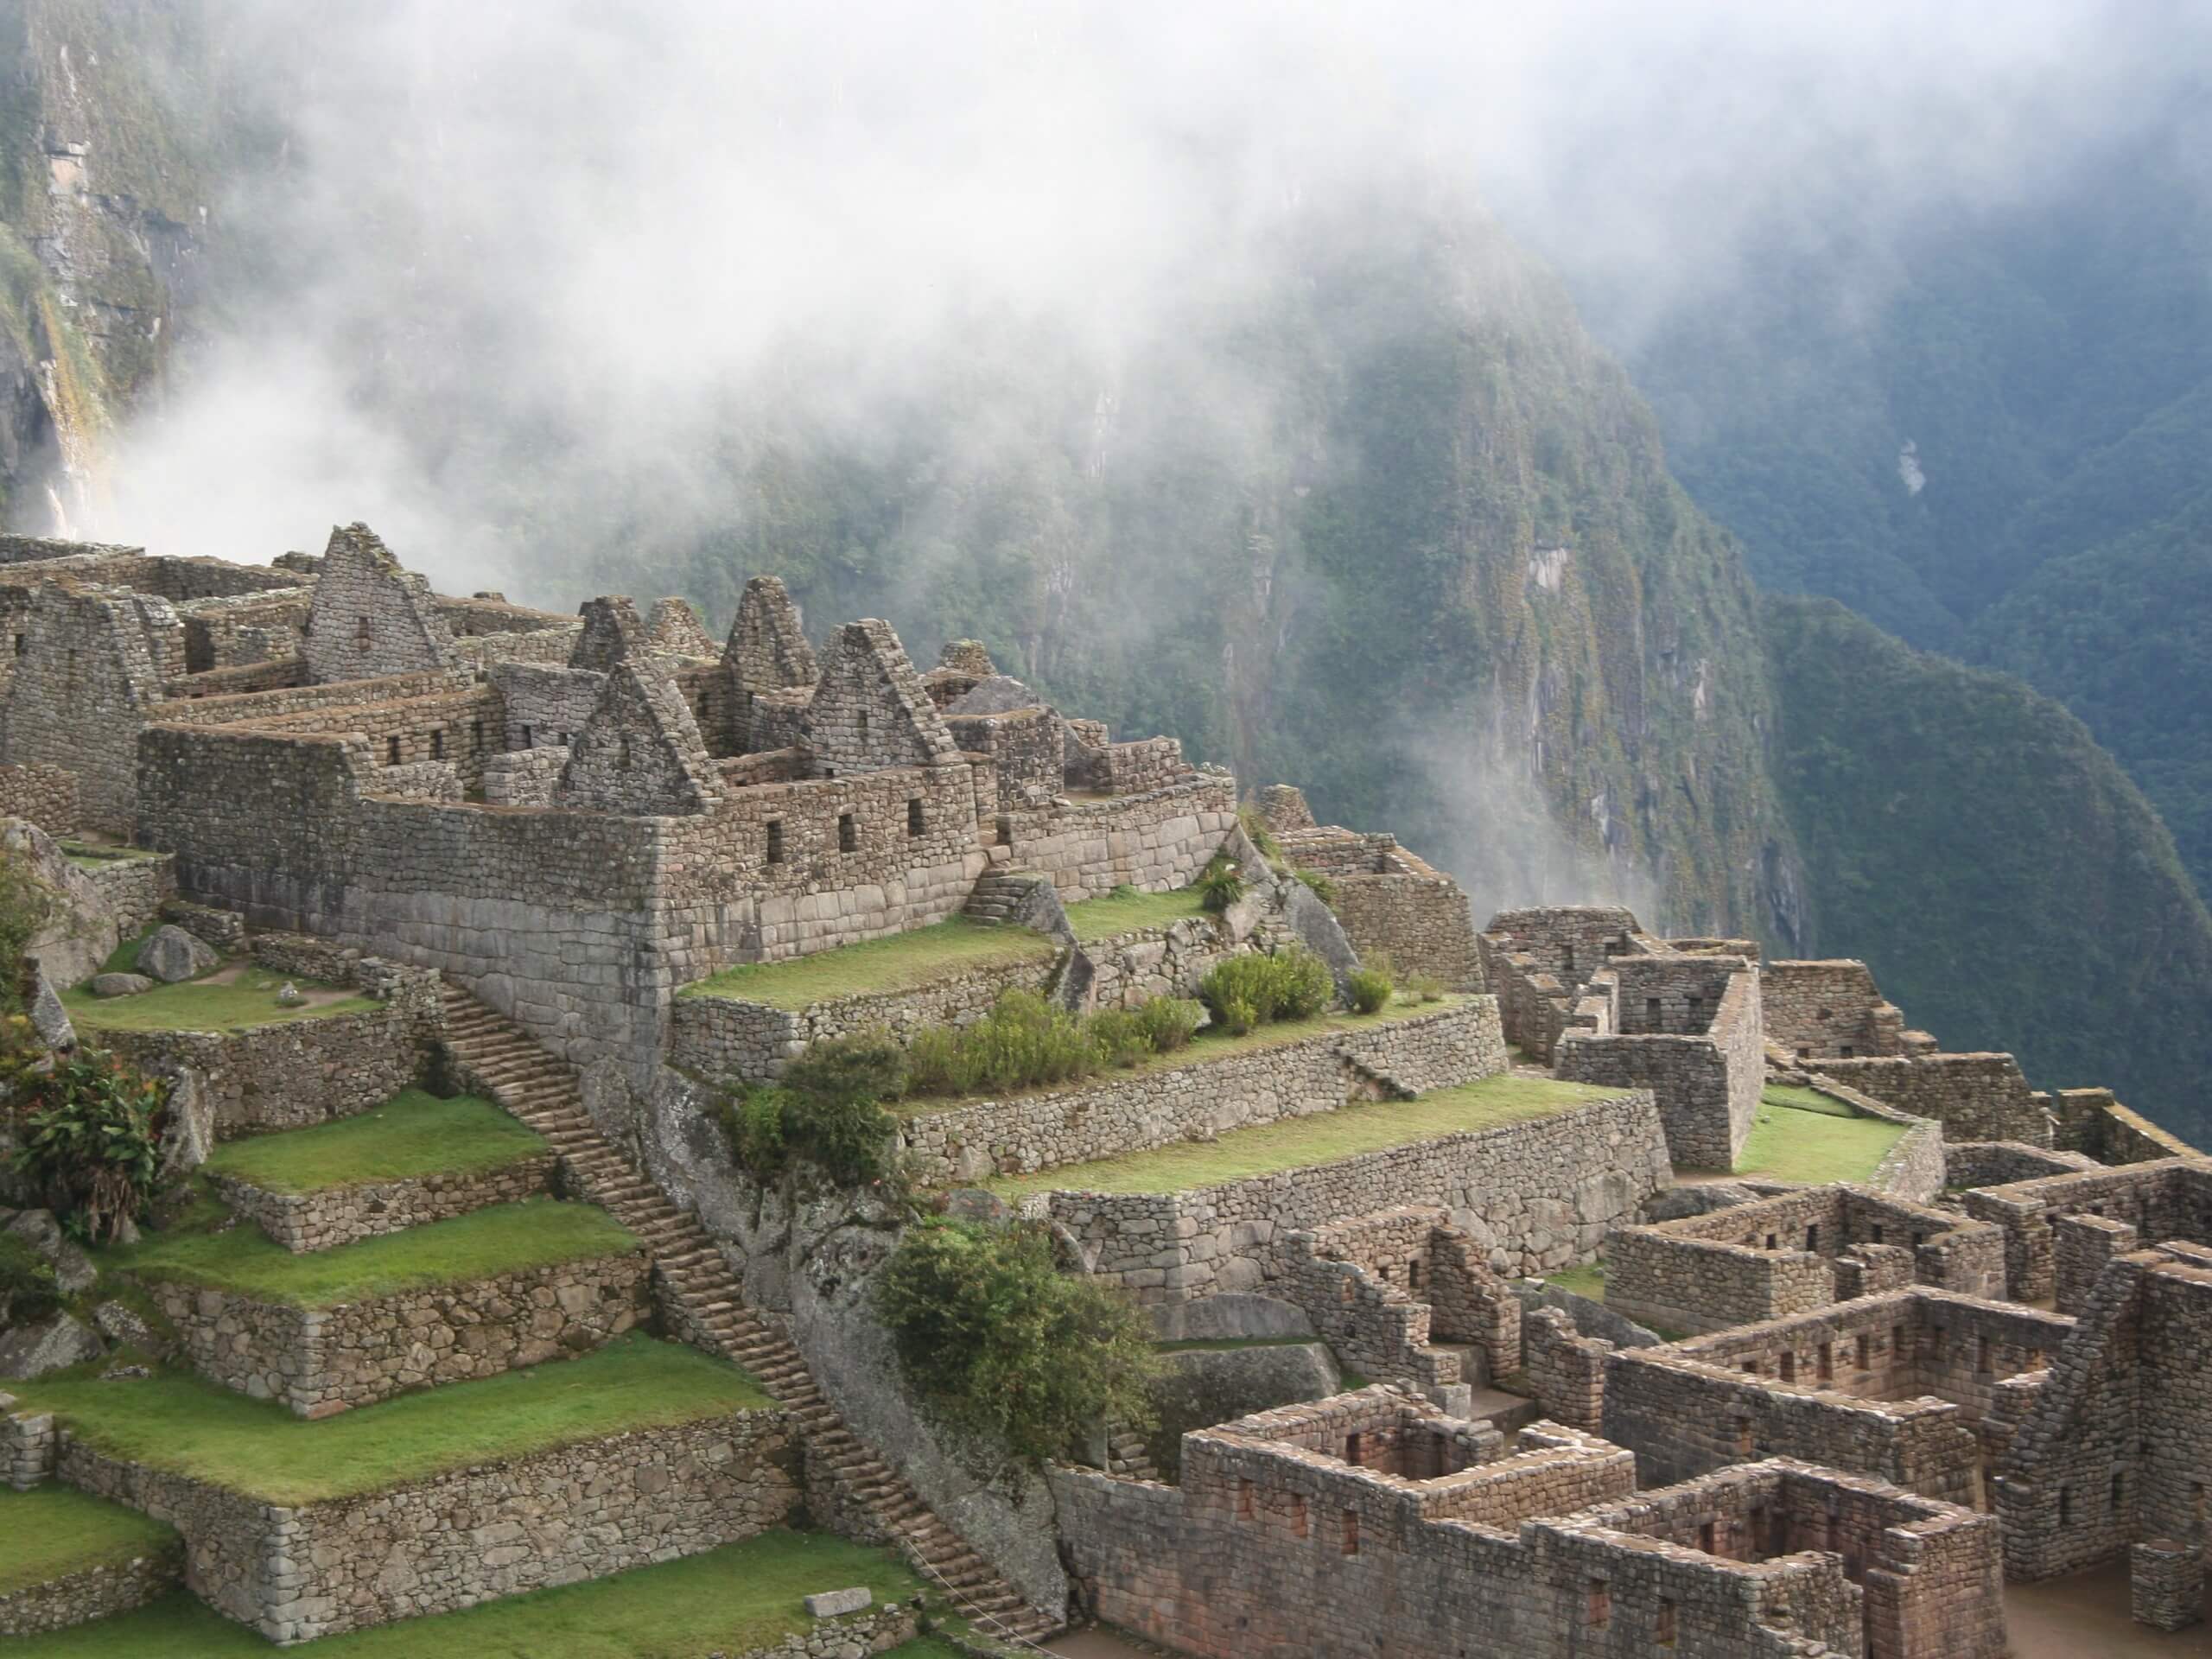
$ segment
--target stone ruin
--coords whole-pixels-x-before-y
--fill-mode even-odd
[[[1270,785],[1243,815],[1229,775],[1059,709],[963,639],[922,671],[883,620],[849,621],[811,641],[780,582],[754,577],[719,645],[682,601],[594,597],[574,617],[435,592],[361,524],[267,568],[0,537],[0,811],[141,853],[60,879],[109,931],[41,942],[60,983],[159,918],[277,973],[364,995],[373,1011],[253,1032],[112,1033],[134,1062],[188,1082],[193,1144],[345,1118],[430,1079],[476,1090],[544,1135],[549,1151],[481,1179],[287,1194],[221,1179],[223,1201],[289,1251],[308,1252],[552,1192],[602,1205],[643,1242],[638,1251],[326,1315],[170,1290],[180,1364],[313,1418],[580,1351],[645,1324],[752,1368],[777,1403],[637,1445],[568,1447],[520,1471],[472,1471],[466,1501],[521,1525],[525,1488],[621,1459],[601,1549],[526,1548],[489,1567],[423,1488],[270,1518],[70,1443],[49,1414],[0,1408],[0,1470],[17,1486],[57,1478],[173,1518],[184,1551],[141,1583],[58,1592],[41,1618],[111,1611],[184,1574],[219,1610],[286,1642],[634,1564],[667,1510],[682,1554],[778,1524],[797,1506],[856,1536],[893,1536],[982,1630],[1019,1643],[1086,1613],[1193,1655],[1947,1655],[2005,1651],[2006,1589],[2125,1559],[2137,1618],[2169,1629],[2201,1618],[2212,1442],[2212,1165],[2099,1090],[2035,1090],[2009,1055],[1945,1052],[1885,1000],[1863,963],[1767,961],[1753,940],[1659,938],[1618,906],[1513,909],[1477,931],[1458,886],[1388,836],[1319,824],[1296,788]],[[1378,955],[1440,988],[1436,1005],[1231,1054],[1003,1098],[914,1104],[899,1130],[909,1170],[963,1214],[1008,1208],[965,1182],[1025,1182],[1011,1208],[1049,1225],[1066,1268],[1124,1288],[1167,1339],[1260,1346],[1182,1357],[1200,1402],[1236,1402],[1176,1438],[1166,1482],[1138,1438],[1103,1424],[1096,1455],[976,1488],[853,1311],[880,1232],[788,1213],[731,1166],[703,1103],[711,1090],[759,1082],[826,1036],[963,1024],[1015,988],[1089,1010],[1186,994],[1224,957],[1297,942],[1344,971]],[[1560,1090],[1557,1110],[1230,1179],[1164,1175],[1154,1192],[1087,1192],[1084,1167],[1349,1109],[1385,1114],[1493,1080]],[[896,989],[791,1003],[696,994],[714,976],[886,938],[957,917],[1033,933],[1037,949]],[[1731,1175],[1773,1084],[1897,1128],[1896,1148],[1866,1182],[1805,1189]],[[1075,925],[1093,899],[1184,889],[1219,855],[1248,883],[1231,911],[1103,936]],[[1604,1260],[1603,1303],[1540,1281]]]

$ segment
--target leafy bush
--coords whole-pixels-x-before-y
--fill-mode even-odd
[[[1271,955],[1247,954],[1228,957],[1211,969],[1200,985],[1201,999],[1231,1034],[1240,1034],[1256,1024],[1311,1018],[1329,1006],[1335,997],[1335,983],[1328,967],[1310,951],[1290,946]]]
[[[1099,1044],[1083,1022],[1031,991],[1009,990],[1001,995],[989,1014],[968,1027],[924,1033],[909,1051],[908,1062],[914,1088],[923,1093],[963,1094],[985,1090],[1002,1092],[1090,1075],[1104,1064]]]
[[[53,1268],[21,1238],[0,1233],[0,1325],[35,1323],[46,1318],[60,1306],[60,1294]]]
[[[136,1071],[106,1052],[81,1047],[54,1064],[50,1072],[26,1077],[14,1104],[20,1143],[10,1161],[40,1191],[43,1200],[73,1236],[91,1243],[114,1238],[125,1223],[142,1217],[155,1197],[159,1169],[159,1142],[167,1085]]]
[[[1136,1009],[1135,1016],[1152,1051],[1162,1054],[1174,1052],[1188,1046],[1202,1022],[1204,1009],[1199,1002],[1184,998],[1155,998]]]
[[[1201,908],[1211,913],[1224,913],[1241,899],[1244,893],[1245,885],[1234,862],[1224,855],[1216,854],[1194,885],[1199,892]]]
[[[1410,977],[1406,982],[1407,990],[1424,1003],[1434,1002],[1441,1000],[1446,994],[1445,982],[1434,975],[1418,975]]]
[[[1370,965],[1355,971],[1348,978],[1352,1008],[1359,1014],[1370,1014],[1378,1012],[1389,1004],[1395,988],[1389,970]]]
[[[773,1179],[797,1160],[813,1164],[842,1185],[855,1185],[879,1180],[889,1173],[888,1149],[896,1132],[896,1121],[884,1108],[884,1102],[902,1096],[909,1084],[906,1053],[886,1033],[869,1033],[817,1042],[788,1065],[781,1083],[754,1088],[724,1103],[720,1118],[739,1162],[760,1179]]]
[[[1133,1068],[1154,1052],[1141,1020],[1136,1013],[1109,1009],[1092,1015],[1087,1022],[1088,1029],[1103,1062],[1108,1065]]]
[[[1147,1386],[1158,1366],[1148,1322],[1138,1309],[1098,1281],[1058,1271],[1048,1230],[1039,1223],[1001,1228],[934,1217],[911,1228],[886,1264],[874,1294],[909,1382],[940,1416],[963,1430],[1002,1440],[1018,1455],[1033,1460],[1064,1455],[1106,1421],[1142,1427],[1154,1421]]]

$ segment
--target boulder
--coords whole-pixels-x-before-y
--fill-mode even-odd
[[[52,982],[42,969],[35,970],[35,986],[29,1001],[29,1015],[41,1042],[51,1051],[67,1051],[77,1046],[73,1025]]]
[[[111,998],[139,994],[154,989],[155,981],[140,974],[123,972],[110,972],[96,976],[91,982],[91,988],[95,997]]]
[[[0,1376],[18,1380],[29,1380],[101,1357],[105,1351],[99,1338],[88,1327],[67,1313],[59,1313],[46,1320],[0,1332]]]
[[[1294,1304],[1262,1294],[1218,1294],[1189,1302],[1156,1306],[1150,1310],[1159,1341],[1277,1339],[1314,1337],[1314,1330],[1306,1312]]]
[[[54,1269],[57,1285],[65,1294],[75,1294],[91,1287],[99,1276],[83,1249],[64,1234],[52,1211],[40,1208],[19,1211],[8,1221],[4,1232],[21,1240]]]
[[[91,878],[68,858],[49,836],[25,819],[0,819],[0,851],[26,861],[35,880],[46,890],[50,900],[47,916],[25,952],[56,986],[68,987],[95,973],[122,941],[122,929],[114,912]]]
[[[162,1175],[165,1182],[194,1170],[207,1160],[216,1142],[213,1100],[195,1070],[181,1069],[170,1083],[164,1128],[160,1148]]]
[[[157,930],[139,947],[136,964],[141,972],[164,982],[179,982],[196,977],[217,967],[221,958],[207,944],[175,925],[165,925]]]
[[[1151,1390],[1160,1421],[1145,1436],[1147,1452],[1164,1478],[1173,1479],[1179,1469],[1181,1436],[1190,1430],[1211,1427],[1286,1405],[1327,1398],[1342,1389],[1341,1374],[1327,1346],[1316,1341],[1300,1344],[1270,1343],[1243,1348],[1191,1350],[1164,1354],[1165,1370]]]
[[[1746,1185],[1731,1181],[1714,1181],[1666,1187],[1649,1197],[1640,1209],[1638,1220],[1646,1225],[1700,1216],[1753,1201],[1755,1194]]]

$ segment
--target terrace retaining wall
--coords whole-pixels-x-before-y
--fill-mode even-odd
[[[489,1170],[458,1173],[434,1173],[402,1179],[346,1185],[300,1193],[277,1192],[212,1171],[207,1176],[220,1199],[238,1216],[251,1221],[271,1240],[294,1254],[317,1251],[462,1215],[483,1208],[558,1192],[558,1159],[550,1151]]]
[[[98,1565],[0,1595],[0,1637],[22,1637],[58,1630],[128,1611],[162,1595],[184,1581],[184,1551],[181,1541],[171,1541],[124,1563]]]

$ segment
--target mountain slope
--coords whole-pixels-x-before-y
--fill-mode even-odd
[[[2212,1131],[2201,1087],[2212,1059],[2212,1031],[2203,1020],[2205,987],[2212,984],[2212,925],[2152,807],[2073,715],[2012,678],[1911,650],[1832,601],[1772,595],[1765,603],[1765,632],[1777,667],[1781,703],[1779,779],[1803,851],[1821,953],[1864,957],[1907,1016],[1954,1049],[2010,1048],[2039,1087],[2105,1084],[2185,1136]]]

